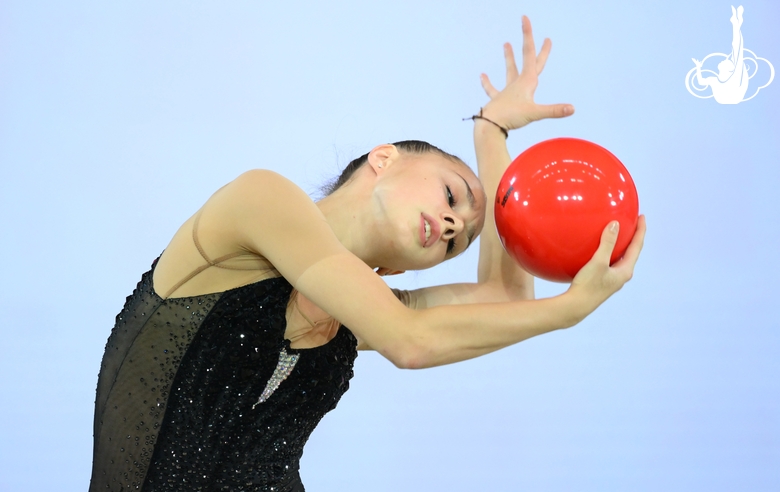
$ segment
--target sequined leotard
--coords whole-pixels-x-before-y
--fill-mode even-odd
[[[151,285],[156,260],[125,304],[108,339],[98,381],[94,430],[94,456],[90,491],[303,491],[297,469],[305,442],[324,414],[333,409],[348,386],[356,353],[356,338],[343,326],[329,343],[312,349],[293,350],[284,338],[286,324],[285,313],[293,287],[282,277],[272,278],[220,293],[184,298],[160,298]]]

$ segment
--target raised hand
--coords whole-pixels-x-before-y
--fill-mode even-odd
[[[483,109],[483,115],[507,129],[517,129],[531,122],[547,118],[557,118],[569,116],[574,112],[573,106],[569,104],[540,105],[534,102],[534,92],[538,85],[538,77],[545,65],[551,49],[551,43],[550,39],[545,39],[538,55],[536,53],[530,20],[524,15],[522,19],[523,40],[523,58],[522,71],[518,71],[512,46],[508,42],[504,46],[504,54],[506,62],[506,87],[500,91],[493,86],[486,74],[481,74],[481,80],[483,88],[491,100]]]

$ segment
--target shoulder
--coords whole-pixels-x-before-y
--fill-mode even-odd
[[[253,169],[245,172],[238,176],[234,182],[239,183],[250,183],[261,186],[268,184],[284,184],[297,187],[294,183],[277,172],[265,169]]]
[[[318,209],[310,197],[293,182],[280,174],[273,171],[261,169],[256,169],[245,172],[229,183],[221,188],[209,199],[206,206],[226,220],[236,225],[245,226],[251,221],[258,220],[272,220],[277,217],[296,213],[300,213],[300,208],[306,209],[309,214],[318,215]]]
[[[276,197],[293,195],[303,198],[305,197],[306,201],[311,202],[308,196],[293,182],[280,174],[273,171],[262,169],[253,169],[243,173],[230,183],[222,188],[216,193],[225,192],[250,201],[254,200],[273,199]]]
[[[204,206],[203,216],[213,227],[212,234],[219,234],[236,248],[256,254],[265,258],[284,276],[292,283],[309,266],[323,257],[344,252],[344,248],[336,237],[316,203],[292,181],[273,171],[258,169],[245,172],[216,192]]]

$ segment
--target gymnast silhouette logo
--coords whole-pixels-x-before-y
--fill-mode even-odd
[[[760,90],[768,86],[774,78],[774,67],[767,59],[758,56],[753,52],[745,47],[741,30],[744,9],[741,5],[736,9],[732,6],[732,15],[730,19],[732,26],[732,52],[728,55],[721,53],[713,53],[708,55],[701,61],[692,58],[695,65],[686,75],[685,82],[687,90],[696,97],[705,99],[712,97],[720,104],[737,104],[754,98]],[[750,82],[760,71],[763,75],[753,83],[755,90],[746,98]],[[716,61],[720,60],[717,64],[717,73],[713,70],[703,68],[708,59],[713,59],[712,65]],[[765,84],[755,87],[761,80],[766,80]],[[769,68],[759,68],[765,66],[761,62]]]

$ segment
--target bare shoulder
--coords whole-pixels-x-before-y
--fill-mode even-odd
[[[295,183],[278,173],[270,170],[262,169],[253,169],[243,173],[227,185],[218,191],[219,194],[223,192],[247,201],[271,201],[283,196],[287,196],[293,199],[298,198],[310,203],[311,200]]]
[[[273,171],[256,169],[244,173],[215,193],[204,206],[204,219],[209,220],[223,234],[237,247],[264,257],[284,276],[293,283],[306,268],[322,258],[335,254],[341,254],[346,251],[334,234],[320,210],[311,198],[292,181]]]
[[[301,220],[306,221],[323,217],[316,205],[306,193],[290,180],[276,172],[262,169],[253,169],[242,174],[216,192],[208,201],[204,207],[206,214],[216,217],[227,228],[238,234],[237,241],[248,247],[254,244],[254,237],[261,227],[274,227],[291,216],[301,216]]]
[[[235,182],[240,183],[250,183],[256,186],[265,187],[263,186],[281,185],[297,189],[301,189],[297,185],[282,175],[274,171],[265,169],[253,169],[245,172],[236,178]]]

